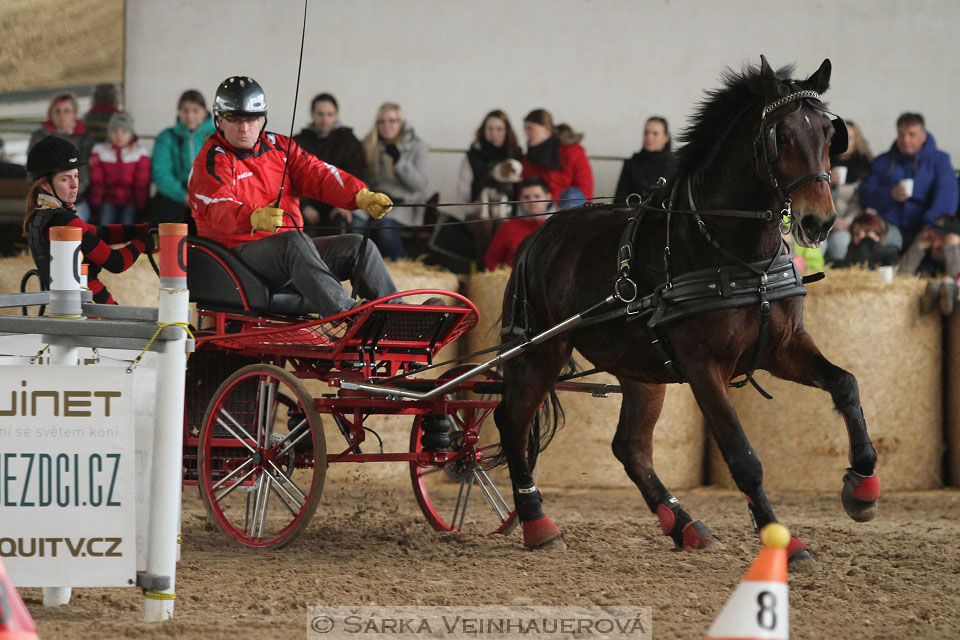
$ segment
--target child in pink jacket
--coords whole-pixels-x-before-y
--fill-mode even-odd
[[[135,223],[138,211],[143,211],[148,198],[151,172],[149,154],[134,132],[132,117],[125,112],[112,115],[108,125],[108,141],[96,144],[93,148],[89,159],[91,182],[88,194],[88,200],[93,211],[99,211],[99,226],[118,223],[129,225]]]

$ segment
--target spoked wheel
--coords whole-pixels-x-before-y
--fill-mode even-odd
[[[280,548],[295,539],[309,522],[320,500],[326,471],[326,451],[321,419],[311,395],[294,375],[278,367],[264,364],[253,364],[238,370],[220,385],[205,414],[199,435],[198,466],[201,494],[208,513],[221,529],[239,543],[246,546]]]
[[[446,452],[438,454],[439,460],[425,466],[411,461],[410,468],[414,493],[426,519],[437,531],[467,531],[491,534],[508,533],[514,529],[518,520],[512,506],[512,488],[506,467],[490,469],[490,458],[499,451],[499,435],[491,417],[494,408],[486,407],[459,409],[455,414],[448,416],[446,434],[451,442]],[[437,417],[420,415],[415,419],[411,435],[410,451],[419,453],[424,450],[423,439],[425,423]],[[449,379],[463,372],[464,368],[456,368],[446,373],[441,379]],[[475,443],[470,435],[475,432],[478,437]],[[453,456],[453,460],[445,461],[441,458]]]

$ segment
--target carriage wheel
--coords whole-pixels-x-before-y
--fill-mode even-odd
[[[499,435],[491,417],[494,408],[479,407],[462,409],[450,416],[451,426],[448,432],[453,452],[466,449],[466,455],[446,464],[441,463],[423,466],[411,461],[410,470],[414,493],[426,519],[437,531],[467,531],[491,534],[506,534],[514,529],[518,520],[511,506],[512,487],[506,467],[490,468],[490,457],[499,451]],[[422,452],[423,423],[427,416],[419,415],[415,419],[411,435],[410,452]],[[474,428],[480,436],[480,442],[464,447],[464,433]],[[466,369],[459,367],[445,373],[441,379],[448,379],[461,373]],[[489,374],[487,379],[497,379]]]
[[[201,494],[207,511],[219,527],[242,546],[280,548],[294,540],[307,525],[320,500],[326,471],[326,451],[321,420],[311,395],[293,374],[273,365],[253,364],[236,371],[222,383],[208,406],[199,435],[198,466]]]

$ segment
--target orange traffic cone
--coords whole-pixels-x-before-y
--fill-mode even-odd
[[[786,549],[791,539],[788,530],[778,523],[770,523],[761,530],[761,540],[764,546],[753,563],[709,630],[707,640],[787,640],[789,636],[789,623]]]
[[[1,561],[0,564],[0,640],[39,640],[34,623],[26,607],[12,583]]]

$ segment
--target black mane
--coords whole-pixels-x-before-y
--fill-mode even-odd
[[[719,89],[707,90],[705,99],[699,103],[697,109],[691,117],[689,125],[677,138],[684,145],[676,152],[674,163],[674,176],[690,176],[711,163],[723,146],[730,131],[744,115],[759,118],[763,100],[760,66],[747,66],[739,74],[727,68],[722,75],[722,85]],[[792,64],[778,70],[776,74],[780,80],[790,79],[795,69]]]

